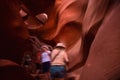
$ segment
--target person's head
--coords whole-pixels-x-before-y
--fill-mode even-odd
[[[42,45],[42,47],[41,47],[44,51],[48,51],[49,49],[50,48],[46,45]]]

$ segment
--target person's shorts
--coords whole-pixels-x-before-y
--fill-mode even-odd
[[[50,61],[42,63],[42,72],[44,73],[49,72],[50,67],[51,65],[50,66]]]
[[[51,66],[50,71],[52,79],[53,78],[64,78],[66,75],[66,70],[64,66]]]

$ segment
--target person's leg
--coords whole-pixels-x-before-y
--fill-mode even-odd
[[[45,62],[43,63],[42,64],[42,69],[43,73],[49,72],[51,64],[50,66],[50,62]]]
[[[46,72],[46,77],[47,75],[48,80],[52,80],[50,73],[50,71],[48,72]]]
[[[45,74],[45,75],[48,80],[51,80],[50,71],[50,65],[51,67],[50,62],[45,62],[42,64],[42,68],[43,72],[41,73]]]

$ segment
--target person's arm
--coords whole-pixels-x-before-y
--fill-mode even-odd
[[[47,53],[49,55],[51,55],[51,51],[48,50]]]

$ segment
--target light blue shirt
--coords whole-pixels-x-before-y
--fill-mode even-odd
[[[48,51],[47,52],[43,52],[42,55],[42,63],[46,62],[51,61],[50,57],[50,53],[52,52]]]

